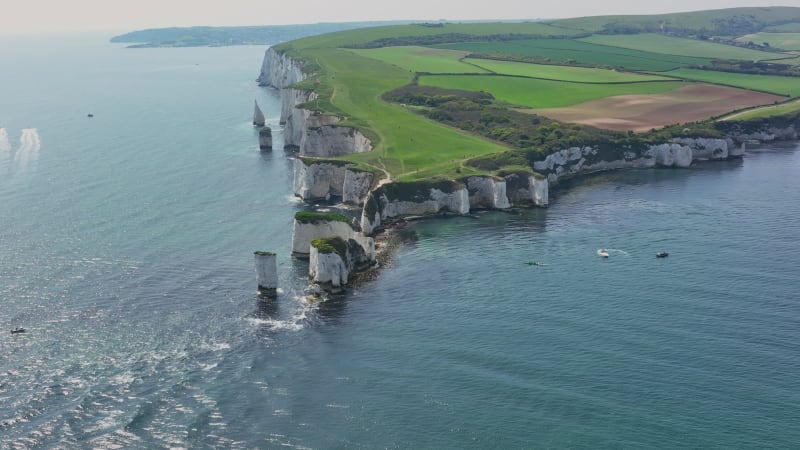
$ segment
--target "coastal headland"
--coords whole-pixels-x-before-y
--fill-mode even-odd
[[[310,257],[310,274],[315,281],[336,286],[347,285],[350,272],[370,267],[375,261],[375,235],[389,223],[405,217],[450,214],[463,215],[477,209],[507,209],[518,206],[547,207],[551,190],[564,180],[606,170],[660,167],[690,168],[694,162],[740,158],[750,143],[798,139],[800,124],[800,55],[765,42],[739,41],[730,37],[786,29],[786,23],[800,23],[800,7],[743,8],[652,16],[610,16],[542,22],[504,23],[428,23],[355,29],[301,39],[274,46],[266,50],[258,83],[281,90],[285,150],[294,152],[294,193],[305,201],[340,201],[362,210],[356,220],[322,214],[296,217],[293,252]]]

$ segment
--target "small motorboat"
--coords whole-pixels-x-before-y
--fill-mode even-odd
[[[18,327],[16,328],[11,330],[11,334],[18,334],[25,333],[26,331],[26,329]]]
[[[670,255],[666,252],[662,251],[661,252],[657,252],[656,255],[657,258],[664,258]]]
[[[597,253],[601,258],[608,258],[609,256],[609,254],[607,250],[605,249],[599,249]]]
[[[538,261],[528,261],[526,264],[530,266],[544,266],[546,265],[542,262]]]
[[[88,118],[92,118],[95,116],[91,113],[88,113],[87,116]]]

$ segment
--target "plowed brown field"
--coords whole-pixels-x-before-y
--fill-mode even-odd
[[[706,84],[694,84],[661,94],[645,95],[623,95],[594,100],[569,107],[525,110],[528,112],[541,115],[564,122],[590,125],[595,127],[620,131],[644,131],[676,123],[683,123],[701,120],[746,107],[770,104],[785,97],[728,87]]]

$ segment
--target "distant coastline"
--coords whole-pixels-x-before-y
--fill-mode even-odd
[[[109,42],[116,43],[131,43],[126,48],[197,47],[211,47],[245,45],[269,45],[319,34],[372,26],[409,23],[397,21],[385,22],[357,22],[256,26],[211,27],[207,26],[177,27],[161,28],[138,30],[112,37]]]

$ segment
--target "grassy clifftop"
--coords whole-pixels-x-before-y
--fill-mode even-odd
[[[719,31],[748,33],[800,21],[800,8],[774,8],[743,8],[652,16],[610,16],[561,20],[555,22],[439,24],[384,26],[336,32],[287,42],[276,49],[304,62],[308,71],[316,74],[296,87],[313,90],[319,95],[312,108],[342,117],[342,125],[357,127],[372,141],[374,151],[340,158],[390,175],[392,179],[409,181],[441,177],[453,179],[487,172],[486,165],[468,161],[492,161],[493,171],[516,170],[560,146],[623,142],[631,144],[670,138],[678,129],[715,134],[713,122],[694,122],[744,108],[771,104],[800,94],[800,59],[798,55],[756,45],[727,45],[735,42],[688,39],[673,30]],[[540,116],[569,117],[558,110],[567,107],[580,111],[570,111],[575,117],[596,114],[607,121],[584,120],[562,125]],[[612,117],[615,111],[632,108],[630,113],[653,121],[626,128],[625,119]],[[708,102],[719,102],[718,108],[704,108],[698,116],[697,93]],[[614,123],[609,129],[592,128],[581,123]],[[670,124],[692,121],[691,127],[680,126],[658,130]],[[614,99],[612,108],[597,107],[604,99]],[[660,104],[670,104],[670,114],[659,114]],[[683,109],[694,112],[690,119],[680,120]],[[493,167],[505,160],[509,167]],[[651,133],[630,133],[653,128]]]

